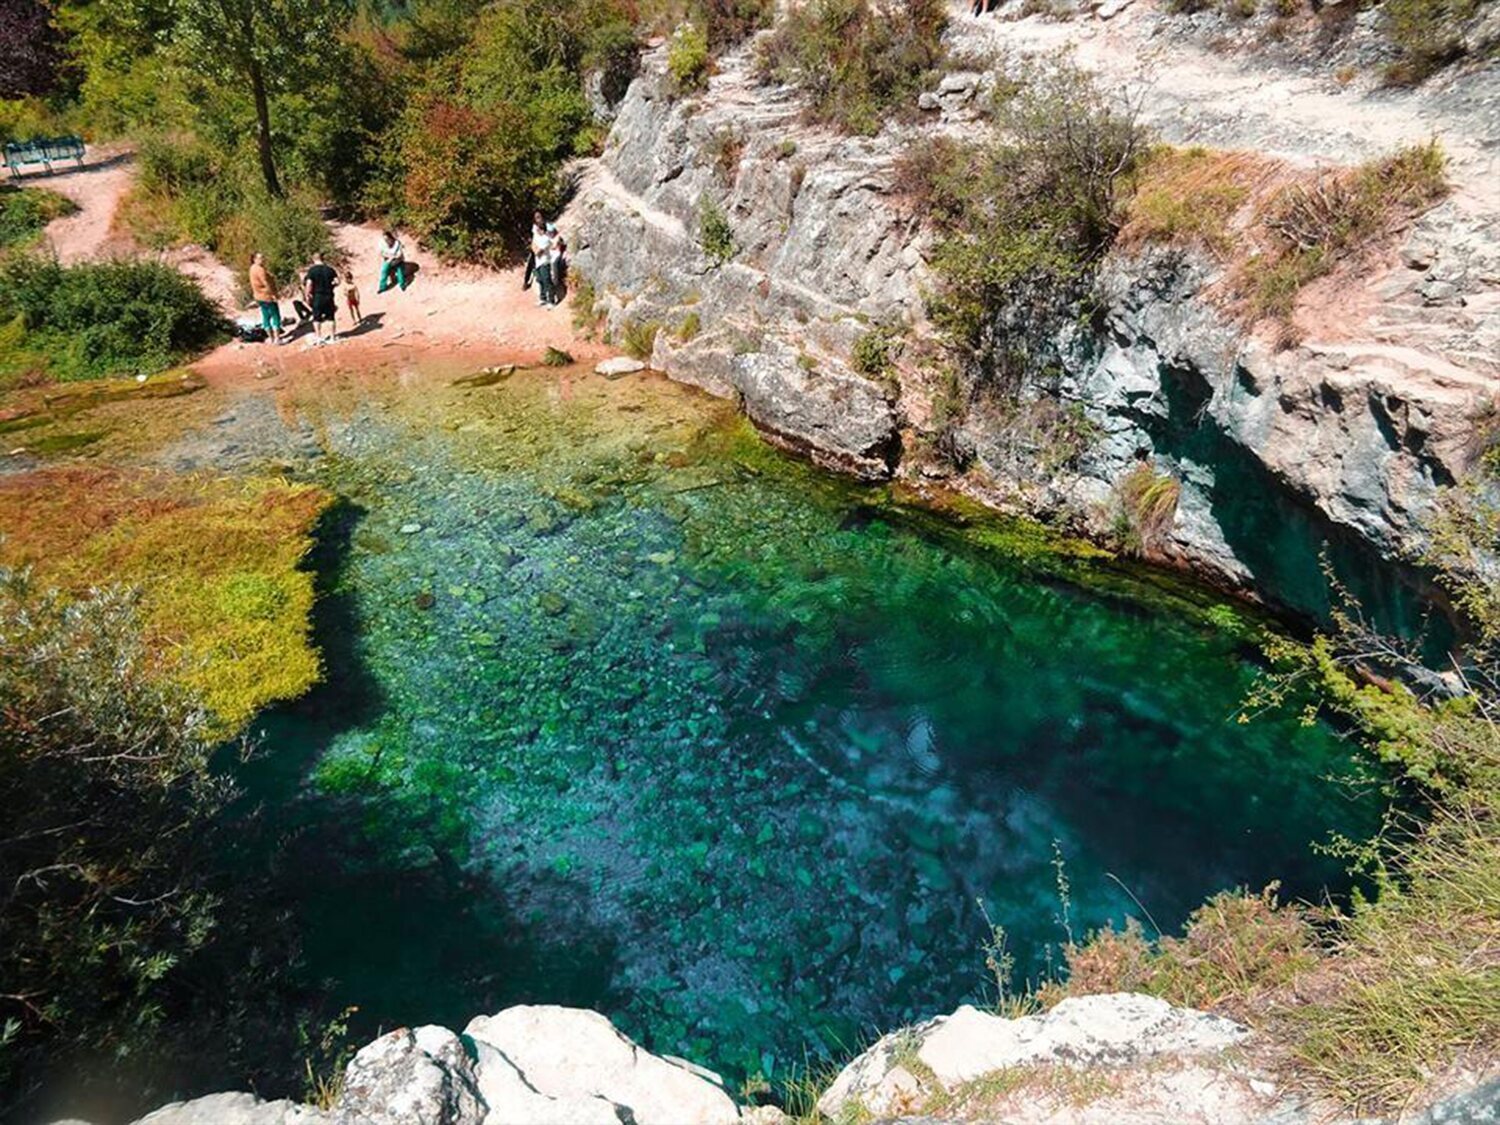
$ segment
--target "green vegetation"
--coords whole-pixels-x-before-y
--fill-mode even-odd
[[[13,254],[0,264],[0,385],[42,376],[65,380],[159,371],[216,341],[224,327],[217,310],[192,281],[168,266],[150,262],[105,262],[64,267],[47,258]]]
[[[684,23],[673,35],[668,48],[668,72],[671,77],[674,89],[679,95],[699,90],[706,86],[711,69],[711,57],[706,33],[692,23]]]
[[[892,117],[914,112],[917,97],[939,74],[944,64],[943,31],[946,25],[946,6],[939,0],[899,0],[883,6],[870,0],[814,0],[792,7],[766,43],[758,65],[763,80],[794,84],[809,100],[812,119],[852,133],[873,135]]]
[[[191,482],[156,473],[69,468],[8,477],[0,488],[0,566],[29,569],[36,583],[80,597],[103,580],[141,589],[134,609],[157,667],[204,710],[203,730],[221,735],[235,732],[269,702],[299,697],[319,678],[319,662],[306,636],[313,598],[312,576],[300,569],[314,525],[328,500],[318,489],[262,478],[244,481]]]
[[[1447,194],[1446,159],[1437,141],[1403,149],[1344,172],[1333,173],[1288,187],[1271,199],[1260,217],[1271,242],[1271,249],[1244,262],[1237,284],[1247,295],[1251,316],[1287,319],[1302,287],[1368,248]]]
[[[705,196],[700,205],[699,216],[699,244],[704,253],[716,263],[724,264],[734,257],[738,248],[736,244],[732,227],[722,208],[712,199]]]
[[[229,794],[207,769],[216,741],[190,694],[157,674],[157,655],[141,639],[136,600],[120,589],[90,591],[77,601],[48,592],[22,573],[0,570],[0,764],[0,796],[8,812],[0,848],[0,875],[7,889],[0,906],[0,1088],[15,1090],[43,1065],[49,1045],[84,1043],[104,1057],[142,1051],[167,1020],[170,998],[189,983],[195,956],[212,940],[219,903],[206,882],[201,835]]]
[[[902,343],[898,333],[888,328],[875,328],[863,334],[856,340],[851,353],[851,365],[856,372],[874,379],[884,379],[891,373],[896,357],[900,354]]]
[[[1399,59],[1385,68],[1384,76],[1387,82],[1397,85],[1415,84],[1442,67],[1455,61],[1465,54],[1463,36],[1466,26],[1483,11],[1485,0],[1386,0],[1381,7],[1382,31],[1400,53]]]
[[[686,315],[679,326],[676,334],[679,342],[685,343],[695,338],[701,332],[701,315],[694,310]]]
[[[621,344],[628,355],[641,360],[648,360],[653,352],[656,338],[660,329],[660,324],[653,320],[634,320],[626,323],[622,329]]]
[[[1171,531],[1181,493],[1181,484],[1174,476],[1158,472],[1149,462],[1140,462],[1120,481],[1116,489],[1119,506],[1116,533],[1126,551],[1138,555],[1153,548]]]
[[[77,211],[76,205],[66,197],[44,189],[5,186],[0,186],[0,250],[23,247],[35,241],[50,221]]]
[[[1146,150],[1146,134],[1127,105],[1101,91],[1088,75],[1063,59],[1030,68],[997,96],[998,140],[970,147],[940,138],[916,146],[898,170],[897,188],[936,224],[940,236],[932,261],[940,286],[929,311],[981,388],[1012,388],[1023,371],[1042,369],[1050,360],[1060,326],[1075,315],[1096,263],[1119,231],[1130,176]]]

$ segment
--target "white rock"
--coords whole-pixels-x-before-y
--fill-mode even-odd
[[[466,1035],[493,1048],[514,1067],[522,1081],[539,1095],[577,1105],[592,1097],[622,1108],[636,1125],[722,1125],[738,1121],[738,1110],[721,1086],[677,1064],[648,1053],[617,1031],[606,1017],[591,1011],[553,1006],[517,1006],[490,1017],[477,1017],[466,1027]],[[513,1090],[513,1079],[496,1069],[487,1055],[481,1079],[499,1090]]]
[[[346,1069],[344,1085],[333,1111],[338,1125],[480,1125],[485,1119],[484,1107],[479,1098],[472,1064],[462,1042],[451,1030],[429,1025],[416,1030],[398,1029],[363,1047]]]
[[[595,366],[595,373],[611,378],[639,372],[647,368],[645,363],[627,356],[616,356],[603,360]]]
[[[820,1112],[835,1118],[848,1100],[857,1099],[876,1114],[913,1103],[916,1083],[904,1063],[912,1052],[939,1084],[948,1089],[1003,1069],[1040,1064],[1120,1066],[1168,1055],[1182,1057],[1218,1052],[1247,1038],[1248,1030],[1228,1020],[1193,1010],[1176,1008],[1161,999],[1136,994],[1120,993],[1072,998],[1041,1014],[1008,1021],[964,1005],[951,1015],[885,1037],[847,1066],[818,1102]]]
[[[1096,14],[1100,20],[1110,20],[1128,7],[1132,0],[1107,0],[1097,9]]]
[[[621,1121],[616,1104],[594,1095],[585,1095],[556,1097],[542,1093],[532,1086],[511,1061],[496,1048],[481,1040],[473,1040],[477,1055],[476,1068],[479,1093],[489,1109],[486,1125],[616,1125]]]
[[[331,1119],[321,1111],[287,1101],[265,1102],[250,1093],[235,1092],[214,1094],[187,1101],[168,1104],[139,1119],[134,1125],[310,1125],[328,1123]]]

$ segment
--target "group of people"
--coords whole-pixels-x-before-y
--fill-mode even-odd
[[[355,329],[363,324],[359,290],[352,274],[341,276],[324,258],[322,252],[315,252],[302,278],[301,297],[292,301],[299,320],[311,323],[314,333],[309,343],[322,344],[333,342],[337,337],[337,292],[342,282],[344,302]],[[281,317],[278,286],[267,268],[263,253],[255,252],[249,268],[250,289],[261,313],[262,329],[273,344],[283,344],[289,339]],[[382,231],[380,249],[381,265],[377,293],[384,293],[394,285],[404,291],[409,286],[410,274],[405,262],[403,245],[393,231]]]
[[[560,303],[564,295],[567,247],[555,224],[545,221],[544,215],[539,210],[534,216],[527,266],[523,287],[529,287],[534,279],[538,290],[538,305],[552,306]]]
[[[311,263],[303,272],[300,298],[293,301],[299,321],[312,324],[311,344],[332,343],[337,337],[337,293],[342,283],[344,302],[355,328],[363,324],[358,287],[352,274],[342,275],[326,261],[321,253],[313,253]],[[524,286],[537,285],[539,306],[559,305],[564,297],[567,247],[555,223],[547,222],[541,212],[534,214]],[[263,253],[254,253],[249,269],[250,288],[259,308],[264,338],[281,345],[290,338],[284,327],[279,304],[279,287],[267,267]],[[405,262],[404,247],[393,231],[384,230],[379,244],[380,266],[377,294],[395,287],[407,290],[413,269]]]

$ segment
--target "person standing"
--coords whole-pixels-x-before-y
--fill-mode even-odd
[[[382,261],[377,293],[383,293],[391,287],[393,278],[403,292],[409,284],[407,271],[404,262],[404,246],[392,230],[384,230],[381,237],[380,252]]]
[[[279,345],[284,342],[283,329],[279,308],[277,288],[265,264],[264,255],[260,252],[254,252],[248,272],[252,295],[258,304],[263,326],[272,342]]]
[[[549,306],[555,302],[553,278],[553,262],[554,240],[549,232],[542,213],[538,211],[534,215],[534,222],[531,243],[531,250],[535,258],[535,273],[538,289],[538,305]]]
[[[564,297],[566,264],[565,260],[566,244],[554,223],[547,223],[546,232],[550,242],[551,290],[551,304],[555,306],[561,303]]]
[[[313,263],[306,272],[304,281],[306,301],[310,308],[315,340],[319,344],[332,342],[337,338],[335,294],[339,279],[338,273],[330,266],[325,263],[321,251],[313,254]],[[329,325],[327,339],[323,337],[321,325]]]

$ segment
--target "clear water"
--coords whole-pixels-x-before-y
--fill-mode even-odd
[[[662,382],[523,374],[495,387],[325,409],[313,421],[330,453],[304,469],[348,499],[330,529],[331,584],[319,633],[329,661],[329,685],[263,722],[266,755],[247,777],[253,793],[299,833],[294,858],[277,873],[302,925],[307,968],[336,1001],[360,1005],[361,1028],[466,1019],[517,1001],[596,1006],[654,1049],[774,1081],[810,1057],[848,1053],[874,1032],[994,994],[981,947],[992,921],[1004,927],[1019,977],[1036,977],[1064,937],[1135,916],[1170,931],[1210,892],[1280,879],[1287,894],[1311,897],[1346,886],[1339,863],[1313,851],[1332,832],[1368,834],[1380,811],[1355,749],[1328,729],[1273,715],[1240,722],[1240,703],[1255,674],[1240,630],[1215,628],[1155,587],[1025,549],[1008,555],[902,517],[884,498],[770,451],[730,419],[727,408]],[[1059,860],[1070,890],[1066,918],[1057,892]]]

